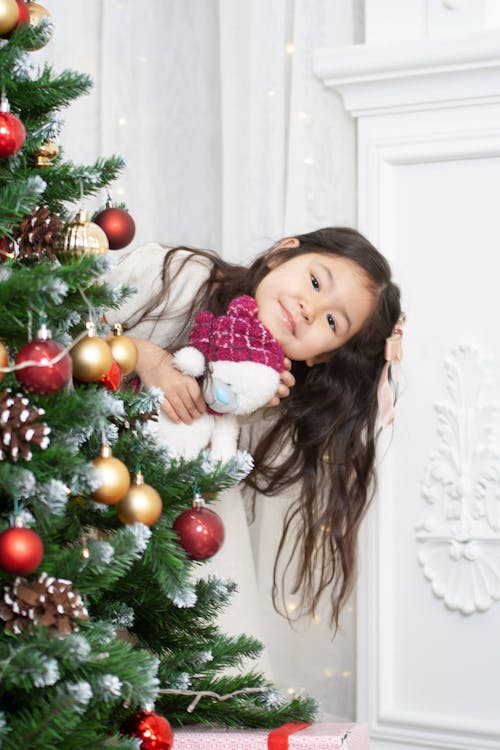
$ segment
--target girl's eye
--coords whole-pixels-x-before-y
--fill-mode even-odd
[[[311,283],[313,287],[316,291],[319,291],[320,287],[320,285],[318,279],[313,275],[311,275]]]
[[[330,314],[327,314],[327,321],[332,331],[335,331],[336,329],[336,325],[334,317]]]

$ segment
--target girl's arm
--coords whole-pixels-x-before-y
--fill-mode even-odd
[[[206,406],[198,383],[194,377],[180,373],[172,364],[172,354],[148,340],[130,337],[137,347],[138,353],[138,359],[136,371],[143,385],[147,388],[155,386],[163,390],[165,397],[161,405],[162,411],[175,423],[183,422],[189,425],[206,411]]]

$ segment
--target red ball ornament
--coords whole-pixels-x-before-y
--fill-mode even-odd
[[[17,355],[15,363],[19,365],[29,361],[34,361],[42,364],[30,366],[15,371],[16,378],[23,387],[30,392],[40,395],[47,395],[55,393],[69,383],[72,373],[72,360],[68,353],[61,355],[64,350],[63,346],[50,338],[50,332],[42,325],[37,339],[24,345]]]
[[[27,575],[33,572],[40,564],[43,558],[44,551],[42,541],[36,532],[29,528],[21,527],[10,527],[0,533],[0,568],[9,573],[19,575]]]
[[[10,112],[10,107],[6,98],[2,97],[0,104],[0,157],[4,158],[12,156],[20,150],[25,140],[26,135],[24,125],[18,117]]]
[[[16,0],[19,15],[17,24],[16,24],[15,28],[22,24],[30,22],[30,15],[29,10],[25,1],[26,0]]]
[[[122,209],[113,207],[109,202],[104,210],[94,217],[93,221],[104,231],[108,239],[110,250],[116,250],[124,248],[131,242],[135,235],[135,222],[129,213]]]
[[[112,391],[117,391],[120,387],[122,383],[122,378],[123,378],[121,369],[117,362],[113,360],[110,370],[102,377],[100,378],[98,382],[103,385],[107,390]]]
[[[142,711],[127,719],[122,726],[122,733],[141,739],[140,749],[144,750],[172,750],[174,743],[174,736],[169,722],[162,716],[153,712]]]
[[[191,559],[200,561],[210,558],[219,550],[223,543],[225,535],[224,525],[220,517],[211,509],[204,507],[204,501],[200,496],[196,496],[192,508],[181,513],[174,522],[173,529],[178,534],[180,544]]]

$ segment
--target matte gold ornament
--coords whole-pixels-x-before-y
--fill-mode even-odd
[[[113,457],[110,445],[104,444],[101,450],[100,456],[93,460],[93,464],[96,470],[100,483],[99,488],[93,492],[91,496],[94,501],[108,505],[113,505],[120,501],[126,494],[130,487],[130,474],[125,464],[117,458]]]
[[[95,327],[93,323],[87,322],[88,335],[75,344],[69,352],[73,362],[73,374],[76,379],[87,383],[96,382],[110,370],[113,361],[113,357],[109,345],[101,338],[95,334]]]
[[[107,342],[111,349],[114,359],[120,367],[124,376],[133,372],[137,364],[138,356],[138,351],[136,346],[132,339],[123,334],[123,330],[121,324],[116,324],[113,328],[114,335],[108,338]]]
[[[81,208],[72,222],[68,224],[62,233],[55,247],[56,256],[61,260],[76,259],[88,254],[104,254],[108,252],[109,246],[106,235],[102,229],[96,224],[90,221],[87,209]]]
[[[12,30],[17,23],[19,18],[19,11],[16,0],[0,0],[0,35],[6,34]]]
[[[149,526],[153,525],[161,517],[162,509],[162,502],[159,493],[152,487],[144,483],[144,478],[141,472],[138,472],[129,490],[123,499],[116,506],[118,516],[121,522],[125,524],[130,524],[139,522]]]
[[[54,142],[49,140],[41,145],[38,149],[35,156],[35,166],[40,167],[47,167],[52,166],[54,159],[59,155],[59,146]]]

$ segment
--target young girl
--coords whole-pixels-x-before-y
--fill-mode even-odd
[[[285,549],[285,540],[293,535],[292,554],[285,565],[285,574],[296,554],[292,593],[300,592],[304,611],[313,614],[323,592],[330,595],[332,623],[338,625],[339,612],[354,583],[357,532],[373,491],[378,408],[377,388],[385,362],[385,345],[400,317],[400,295],[386,260],[360,233],[348,228],[326,228],[281,241],[259,257],[247,268],[227,263],[211,252],[184,248],[169,249],[153,244],[124,254],[112,278],[138,288],[138,295],[108,316],[108,322],[121,321],[140,349],[137,373],[146,387],[160,386],[166,395],[162,407],[169,419],[191,423],[206,409],[198,382],[173,368],[171,351],[185,344],[195,313],[204,308],[221,315],[233,298],[243,293],[255,296],[261,321],[279,341],[285,353],[285,368],[278,391],[270,405],[273,418],[263,420],[262,435],[251,451],[256,467],[245,483],[255,491],[271,496],[293,487],[297,499],[286,514],[274,570],[273,603],[277,606],[277,564]]]

